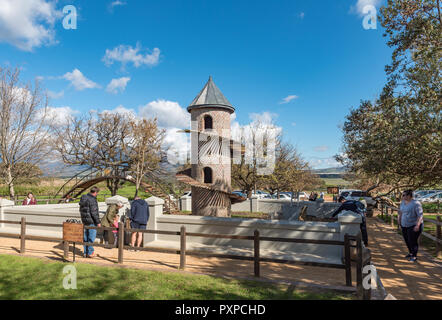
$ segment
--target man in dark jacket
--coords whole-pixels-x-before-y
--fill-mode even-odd
[[[86,226],[95,227],[101,227],[99,216],[97,197],[99,190],[100,189],[96,187],[92,187],[89,193],[82,196],[79,204],[82,223]],[[88,242],[93,243],[96,237],[97,231],[96,229],[84,229],[84,242]],[[94,248],[91,246],[84,246],[84,257],[92,258],[94,255]]]
[[[130,221],[130,225],[132,229],[146,229],[147,224],[149,217],[149,210],[148,205],[146,201],[137,196],[134,200],[131,205],[130,216],[129,215]],[[137,247],[140,247],[143,237],[141,232],[134,232],[131,237],[131,246],[135,248],[135,244],[137,241]]]
[[[362,202],[353,200],[350,200],[346,201],[346,199],[342,196],[340,196],[338,200],[339,203],[343,204],[333,213],[332,217],[333,217],[337,216],[340,212],[345,211],[351,211],[360,214],[362,218],[362,222],[360,225],[361,232],[363,241],[365,246],[368,246],[368,237],[366,225],[365,210],[366,210],[365,206]]]

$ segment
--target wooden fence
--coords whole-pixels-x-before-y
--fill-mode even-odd
[[[254,265],[254,277],[260,277],[260,263],[265,262],[289,264],[323,267],[341,269],[345,269],[345,276],[346,286],[352,287],[352,262],[356,264],[356,288],[358,296],[362,299],[367,300],[371,299],[371,289],[364,289],[362,284],[363,278],[363,268],[367,265],[371,265],[371,254],[363,258],[362,238],[360,233],[356,236],[345,234],[344,241],[330,240],[296,239],[285,238],[265,237],[260,236],[259,230],[255,230],[252,236],[193,233],[186,232],[186,228],[183,225],[179,231],[168,231],[135,229],[125,228],[124,224],[120,222],[118,228],[106,227],[94,227],[84,226],[85,229],[94,229],[102,231],[118,231],[118,244],[114,245],[93,243],[93,247],[118,248],[118,264],[124,264],[124,249],[134,249],[130,246],[124,245],[124,236],[125,232],[139,232],[145,234],[175,235],[180,237],[180,250],[164,248],[151,248],[137,247],[136,250],[180,254],[180,264],[179,269],[185,270],[186,266],[186,256],[200,256],[253,261]],[[260,256],[260,243],[263,241],[314,244],[343,246],[344,250],[344,262],[340,264],[329,263],[268,258]],[[186,241],[187,237],[199,237],[223,239],[232,239],[248,241],[253,241],[254,245],[253,256],[248,256],[212,253],[186,249]],[[12,221],[0,220],[0,223],[11,224],[19,224],[21,227],[20,235],[16,234],[0,233],[0,236],[16,238],[20,238],[20,254],[26,253],[26,240],[57,242],[63,243],[65,261],[68,261],[70,244],[87,245],[91,243],[77,242],[69,242],[59,238],[26,235],[26,226],[34,226],[62,228],[63,224],[31,223],[27,223],[26,218],[22,217],[20,221]],[[351,259],[351,248],[356,248],[356,259]]]
[[[422,231],[422,236],[435,242],[436,252],[436,257],[442,260],[442,220],[440,215],[437,215],[436,220],[430,219],[424,217],[423,221],[426,223],[436,224],[436,237],[426,232]],[[381,217],[383,220],[385,216],[390,219],[391,227],[395,228],[395,221],[398,231],[400,227],[398,220],[399,218],[398,214],[396,217],[394,213],[399,211],[398,209],[387,205],[381,205]]]

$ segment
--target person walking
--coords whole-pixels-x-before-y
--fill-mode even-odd
[[[99,217],[98,203],[96,198],[99,192],[99,187],[92,187],[89,193],[81,197],[79,205],[82,223],[86,226],[93,227],[101,227],[101,223]],[[84,243],[88,242],[93,243],[96,237],[97,231],[96,229],[88,229],[84,228]],[[94,256],[94,250],[93,246],[88,246],[84,245],[84,257],[91,258]]]
[[[27,197],[23,200],[22,205],[36,205],[37,203],[36,199],[30,191],[27,195]]]
[[[412,262],[417,262],[418,246],[418,239],[422,232],[423,228],[423,209],[421,203],[413,198],[413,190],[405,190],[402,195],[402,201],[400,205],[399,212],[398,221],[400,226],[402,230],[402,234],[409,252],[405,258]]]
[[[145,230],[146,228],[149,217],[149,209],[148,205],[146,201],[137,196],[132,203],[130,212],[129,216],[130,222],[130,227],[133,229],[141,229]],[[135,245],[140,248],[143,237],[141,232],[134,232],[131,237],[131,246],[135,248]]]
[[[351,200],[346,200],[344,196],[340,196],[338,200],[338,202],[342,204],[341,205],[332,215],[333,218],[343,211],[351,211],[361,215],[362,219],[362,223],[360,224],[360,228],[363,242],[366,247],[368,246],[368,235],[367,231],[366,222],[365,212],[366,208],[363,203],[359,201]]]
[[[115,204],[110,204],[106,212],[106,213],[101,220],[101,225],[104,227],[114,227],[114,224],[115,218],[118,214],[119,210],[123,207],[123,202],[119,201]],[[105,230],[103,233],[103,237],[107,243],[107,244],[112,245],[114,245],[115,240],[114,233],[113,231]]]

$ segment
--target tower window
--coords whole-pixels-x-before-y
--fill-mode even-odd
[[[213,129],[213,120],[211,116],[207,115],[204,118],[204,129]]]
[[[208,167],[206,167],[203,169],[204,173],[204,183],[211,184],[209,183],[213,183],[212,176],[212,169]]]

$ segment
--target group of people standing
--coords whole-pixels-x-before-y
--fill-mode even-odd
[[[309,199],[307,200],[312,201],[316,201],[318,198],[318,193],[317,193],[313,191],[312,191],[310,195],[309,194]],[[325,196],[324,192],[321,192],[319,196],[320,201],[321,200],[324,200],[324,194]]]
[[[411,262],[416,262],[419,247],[418,240],[423,230],[423,209],[421,203],[413,198],[413,190],[407,190],[402,193],[402,201],[401,201],[398,213],[398,221],[401,228],[403,237],[409,252],[404,258]],[[347,200],[341,195],[337,201],[342,205],[331,215],[334,217],[343,211],[351,211],[360,214],[362,218],[362,221],[360,227],[363,241],[365,246],[368,246],[368,238],[365,213],[366,211],[366,205],[360,201],[351,200]]]
[[[121,201],[110,205],[102,219],[99,218],[99,213],[97,197],[99,191],[99,187],[92,187],[89,193],[82,196],[79,204],[82,223],[86,226],[91,227],[97,227],[118,228],[120,220],[119,211],[124,205]],[[127,218],[130,222],[130,228],[144,230],[146,229],[149,216],[149,209],[146,201],[141,199],[140,197],[135,197],[134,201],[132,202],[130,212]],[[118,240],[118,230],[115,229],[111,231],[105,230],[103,236],[109,245],[116,245]],[[131,236],[130,243],[133,251],[137,251],[136,247],[140,247],[143,237],[142,232],[133,232]],[[84,228],[84,242],[92,243],[95,241],[97,233],[97,229],[88,229]],[[91,258],[95,255],[93,246],[88,246],[84,245],[84,257]]]
[[[418,247],[418,239],[423,229],[423,211],[421,203],[413,198],[413,190],[405,190],[402,195],[402,201],[400,205],[398,220],[402,230],[402,234],[409,252],[405,258],[413,262],[417,261]],[[99,214],[97,197],[99,190],[97,187],[92,187],[89,193],[81,197],[80,204],[80,211],[82,223],[86,226],[93,227],[107,227],[118,228],[120,219],[119,210],[124,206],[122,202],[118,202],[110,205],[102,219],[99,218]],[[346,200],[342,195],[338,200],[342,205],[331,215],[335,218],[341,211],[351,211],[360,214],[362,218],[360,228],[364,245],[368,247],[368,237],[365,214],[367,205],[360,201],[352,200]],[[145,230],[149,217],[149,209],[145,200],[136,197],[131,205],[130,213],[128,217],[131,229]],[[133,251],[138,251],[136,247],[140,247],[143,237],[142,232],[133,232],[130,237],[130,244]],[[104,231],[104,237],[110,245],[117,245],[118,231],[116,229],[111,231]],[[84,242],[93,243],[96,237],[97,229],[84,229]],[[94,256],[94,249],[92,245],[88,246],[84,245],[84,256],[90,258]]]

